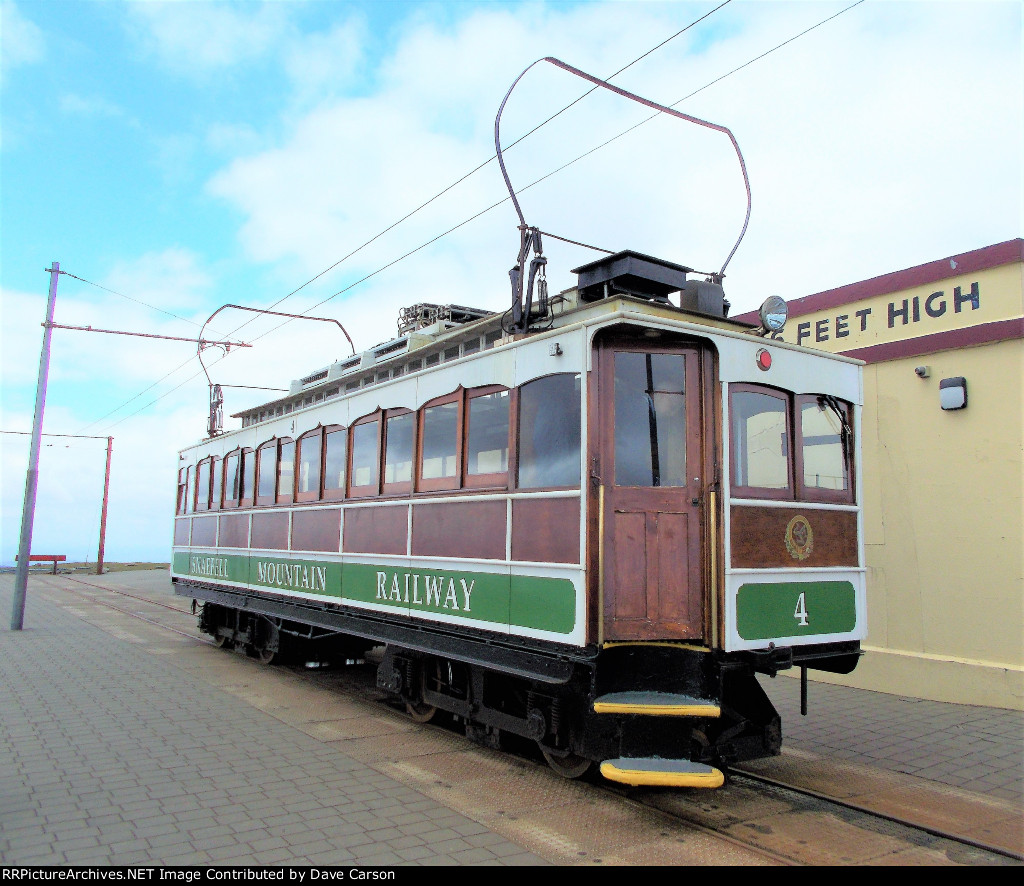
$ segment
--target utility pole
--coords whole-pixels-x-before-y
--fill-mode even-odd
[[[11,631],[22,630],[23,624],[37,487],[39,454],[48,375],[51,336],[58,280],[60,272],[59,263],[54,261],[48,271],[51,277],[38,376],[33,425],[25,489],[11,626]]]
[[[98,554],[95,575],[103,575],[106,519],[107,515],[109,484],[113,436],[107,436],[107,448],[104,487],[101,514]]]

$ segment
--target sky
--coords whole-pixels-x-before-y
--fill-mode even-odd
[[[0,0],[0,431],[0,564],[11,565],[18,547],[29,445],[31,430],[51,262],[60,264],[55,323],[194,339],[218,307],[236,304],[337,319],[362,351],[394,337],[399,308],[423,301],[504,310],[510,301],[507,273],[518,251],[518,222],[494,158],[494,119],[509,86],[535,60],[550,55],[625,89],[730,129],[743,152],[753,198],[749,228],[727,269],[725,288],[734,313],[754,309],[770,294],[791,299],[1022,236],[1022,8],[1016,0],[1004,2],[695,2],[121,2],[117,0]],[[93,562],[97,554],[107,437],[113,437],[106,560],[168,561],[179,450],[204,437],[209,389],[193,343],[54,329],[44,423],[43,437],[32,550]],[[527,222],[559,236],[613,251],[631,249],[709,272],[720,269],[739,235],[747,204],[738,162],[726,135],[664,116],[638,126],[651,111],[599,89],[504,153]],[[334,324],[282,321],[228,309],[217,316],[203,337],[253,345],[203,351],[212,382],[278,388],[351,352]],[[512,92],[500,122],[503,149],[588,91],[590,84],[543,63],[532,68]],[[551,291],[574,285],[572,270],[602,253],[547,239]],[[225,416],[276,396],[271,392],[226,387]]]

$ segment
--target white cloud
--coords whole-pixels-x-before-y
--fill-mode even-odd
[[[298,103],[319,102],[325,97],[335,94],[346,85],[363,60],[362,44],[365,37],[363,24],[358,20],[354,19],[338,23],[323,33],[315,33],[302,37],[295,35],[284,50],[284,64],[285,70],[292,83]]]
[[[22,14],[17,5],[11,0],[4,0],[0,5],[0,29],[2,29],[2,40],[0,40],[0,68],[4,73],[16,67],[41,61],[45,57],[46,47],[41,29]]]
[[[200,2],[150,2],[126,4],[127,24],[150,52],[156,55],[167,68],[181,75],[201,79],[213,72],[221,71],[262,57],[290,31],[288,3],[268,3],[254,4],[200,0]]]
[[[124,117],[124,110],[115,104],[99,96],[83,96],[73,93],[67,93],[61,96],[59,103],[60,110],[65,113],[93,117]]]
[[[688,100],[680,109],[733,129],[750,170],[754,209],[749,232],[729,268],[727,291],[737,311],[754,307],[771,291],[794,296],[1020,235],[1020,19],[1009,4],[928,4],[864,4]],[[422,23],[409,27],[375,71],[376,92],[357,99],[339,99],[299,118],[277,147],[236,161],[212,178],[208,190],[244,212],[241,241],[254,261],[297,261],[298,273],[311,274],[329,265],[481,161],[491,151],[494,111],[514,77],[541,53],[605,76],[677,29],[693,14],[691,7],[611,3],[556,10],[536,5],[511,11],[480,7],[450,26]],[[725,137],[673,120],[659,119],[520,195],[528,221],[559,234],[612,249],[635,248],[707,270],[716,269],[733,246],[746,202],[735,157]],[[843,8],[836,4],[741,4],[710,20],[722,26],[710,42],[690,31],[629,70],[615,82],[665,104],[675,101]],[[405,263],[421,268],[405,301],[417,301],[423,284],[441,274],[449,301],[464,303],[506,297],[505,273],[516,247],[514,212],[507,205]],[[518,188],[645,117],[647,112],[612,96],[596,93],[506,155],[509,172]],[[329,276],[336,287],[388,262],[505,194],[494,164]],[[583,91],[586,85],[548,66],[538,66],[525,77],[509,101],[501,128],[505,145]],[[579,251],[561,264],[553,256],[573,252],[549,242],[554,286],[571,285],[570,262],[595,257]],[[374,294],[407,275],[386,270]]]

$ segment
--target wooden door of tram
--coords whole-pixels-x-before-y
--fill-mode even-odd
[[[701,638],[703,631],[701,532],[700,507],[703,471],[699,353],[695,348],[642,346],[633,339],[631,343],[604,342],[597,349],[599,393],[597,438],[603,501],[602,562],[604,639],[610,641]]]

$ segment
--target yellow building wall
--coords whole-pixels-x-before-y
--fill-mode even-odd
[[[865,531],[869,629],[861,661],[854,673],[843,677],[811,671],[815,679],[940,701],[1024,709],[1024,340],[1018,338],[869,363],[864,367],[865,399],[862,424]],[[1018,262],[942,282],[876,297],[823,312],[794,317],[786,328],[786,340],[795,340],[797,324],[806,324],[802,343],[832,351],[843,351],[1024,316],[1024,265]],[[968,408],[945,412],[939,405],[939,380],[960,375],[967,379]],[[960,312],[953,310],[955,286],[960,288]],[[929,367],[925,379],[914,372],[920,365]],[[966,299],[974,285],[977,305]]]

